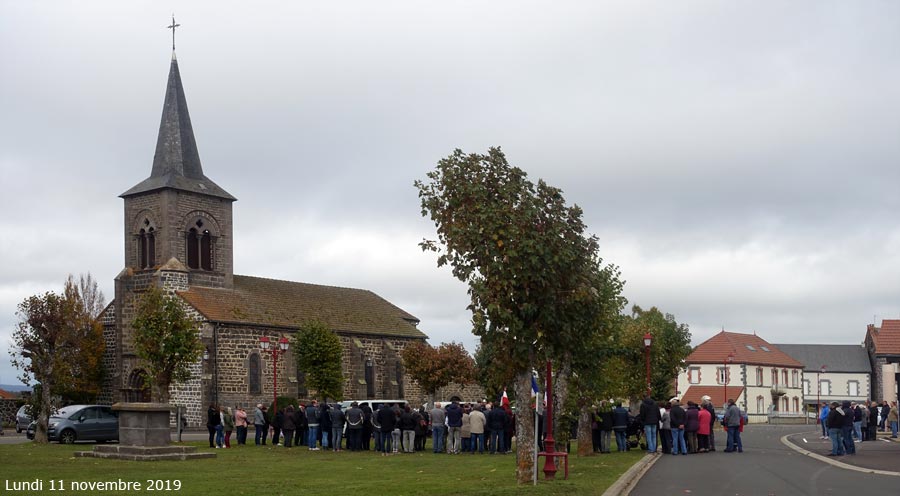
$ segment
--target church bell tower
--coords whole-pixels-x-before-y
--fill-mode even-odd
[[[124,228],[125,268],[136,274],[147,271],[155,272],[163,266],[181,266],[188,272],[188,285],[231,288],[233,283],[232,204],[237,199],[204,175],[192,127],[173,44],[173,51],[155,153],[150,176],[120,195],[125,204]]]

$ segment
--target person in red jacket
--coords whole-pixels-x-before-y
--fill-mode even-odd
[[[697,432],[699,446],[698,453],[705,453],[709,451],[709,445],[711,429],[711,413],[706,409],[701,407],[699,411],[699,427]]]

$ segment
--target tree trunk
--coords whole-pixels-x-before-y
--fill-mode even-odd
[[[578,422],[577,439],[578,443],[577,456],[594,456],[593,446],[592,431],[591,427],[593,415],[589,404],[584,404],[580,406]]]
[[[521,371],[516,374],[515,387],[517,401],[516,424],[515,436],[516,440],[516,479],[519,484],[532,483],[534,460],[534,420],[534,409],[530,406],[532,374],[530,370]]]
[[[170,380],[167,375],[162,374],[157,376],[152,385],[152,397],[157,403],[168,404],[170,400]]]
[[[38,415],[35,416],[37,423],[35,430],[34,443],[47,444],[49,441],[48,437],[49,419],[52,407],[51,400],[51,394],[50,392],[52,385],[51,381],[46,376],[41,382],[40,387],[39,410]]]
[[[565,407],[568,396],[569,384],[569,379],[571,375],[571,363],[567,356],[561,359],[556,367],[556,373],[554,379],[554,389],[553,393],[554,409],[554,436],[556,441],[557,451],[563,451],[571,437],[571,432],[570,417]]]

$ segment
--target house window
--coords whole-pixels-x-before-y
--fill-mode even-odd
[[[717,384],[727,384],[730,378],[730,374],[728,368],[729,367],[717,367]]]
[[[258,353],[251,353],[249,357],[248,368],[248,384],[249,394],[261,394],[260,357]]]
[[[848,381],[848,392],[849,396],[859,396],[859,382],[857,381]]]
[[[797,397],[793,397],[793,409],[795,412],[799,412],[800,411],[800,407],[799,398]]]
[[[778,384],[779,383],[778,378],[778,373],[777,369],[773,368],[771,372],[771,374],[772,382],[773,386]]]
[[[688,367],[688,380],[689,384],[700,384],[700,367]]]
[[[821,395],[826,395],[826,396],[831,394],[831,384],[830,380],[820,380],[819,385],[819,390]]]
[[[762,395],[756,397],[756,403],[757,413],[760,413],[765,412],[765,399]]]
[[[782,411],[784,412],[788,412],[789,410],[789,399],[785,396],[783,397],[782,398]]]
[[[793,370],[791,376],[792,381],[791,382],[792,387],[798,387],[799,383],[799,371],[795,370]]]
[[[757,367],[756,372],[756,382],[758,386],[763,386],[763,371],[762,367]]]
[[[803,394],[806,395],[810,395],[810,381],[806,379],[805,378],[802,382],[803,388]]]
[[[787,369],[783,369],[782,372],[782,385],[783,383],[786,387],[788,383],[788,373]]]

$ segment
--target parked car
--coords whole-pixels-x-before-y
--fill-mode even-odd
[[[95,441],[102,442],[118,440],[118,417],[111,407],[102,405],[71,405],[59,409],[49,420],[48,437],[50,441],[57,441],[63,444],[71,444],[77,441]],[[26,432],[27,439],[34,439],[34,433],[36,426],[36,422],[32,422]]]
[[[16,433],[20,433],[25,430],[26,430],[28,426],[33,420],[30,414],[30,409],[29,405],[24,405],[17,411],[16,418],[16,428],[15,426]]]

